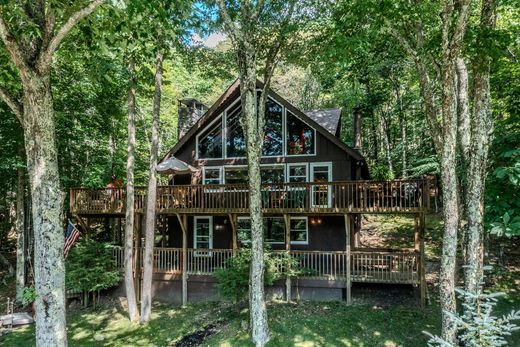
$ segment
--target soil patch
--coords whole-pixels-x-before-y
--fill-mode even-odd
[[[218,321],[208,325],[204,327],[204,328],[184,337],[173,346],[177,347],[188,347],[199,346],[203,343],[205,339],[219,332],[227,323],[226,321]]]

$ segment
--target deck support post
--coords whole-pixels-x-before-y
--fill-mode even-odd
[[[186,305],[188,301],[188,294],[187,289],[188,291],[187,278],[188,280],[187,273],[187,251],[188,241],[187,232],[188,224],[187,215],[182,215],[177,214],[178,219],[181,227],[182,233],[182,265],[182,305]]]
[[[345,221],[346,243],[346,300],[348,305],[352,304],[351,303],[351,291],[352,287],[351,278],[351,225],[352,225],[351,221],[351,217],[349,214],[345,214],[344,217]]]
[[[290,257],[291,244],[290,223],[290,215],[286,214],[284,214],[285,228],[285,247],[287,254],[288,257]],[[286,277],[286,301],[291,303],[292,299],[292,283],[290,275],[291,270],[290,267],[290,262],[288,265],[289,268],[287,269],[288,273]]]
[[[424,241],[425,235],[425,214],[421,212],[418,216],[419,241],[420,239],[419,246],[419,270],[420,280],[419,278],[420,284],[420,304],[423,309],[426,305],[427,287],[425,269],[425,245]]]
[[[237,219],[236,214],[228,214],[228,216],[230,223],[232,231],[232,248],[234,252],[238,249],[237,229]]]

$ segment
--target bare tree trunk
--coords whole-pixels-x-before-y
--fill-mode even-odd
[[[479,53],[476,58],[473,65],[473,114],[471,128],[472,133],[469,155],[469,167],[467,171],[468,193],[466,201],[466,210],[468,219],[467,234],[467,247],[466,252],[467,260],[465,270],[465,289],[469,292],[475,294],[481,289],[483,278],[484,247],[483,239],[484,198],[487,160],[493,126],[493,121],[490,104],[490,69],[491,59],[487,53]],[[483,0],[480,25],[484,34],[495,28],[497,0]],[[477,40],[482,44],[480,36]]]
[[[159,48],[156,58],[155,87],[155,95],[153,109],[152,134],[151,139],[149,178],[147,194],[145,233],[144,268],[141,301],[141,324],[147,324],[150,318],[151,313],[152,291],[153,261],[153,253],[155,232],[157,183],[157,175],[156,170],[159,145],[159,134],[160,108],[162,88],[162,66],[163,58],[162,49]]]
[[[25,286],[25,220],[25,173],[23,168],[18,168],[18,177],[16,199],[16,230],[17,234],[16,255],[16,298],[19,303],[22,299],[22,291]]]
[[[5,256],[1,253],[0,254],[0,264],[4,265],[2,266],[8,269],[8,273],[7,277],[11,277],[14,275],[15,271],[12,265]]]
[[[401,178],[407,178],[407,146],[406,123],[406,119],[404,111],[403,103],[400,91],[399,81],[397,78],[394,82],[394,79],[391,79],[395,92],[399,110],[398,114],[399,120],[400,129],[401,137],[401,147],[402,145],[401,151],[402,171]]]
[[[389,172],[392,178],[394,176],[393,165],[391,156],[391,152],[389,136],[389,131],[387,123],[387,120],[385,116],[385,112],[382,110],[379,118],[380,122],[381,136],[382,136],[385,155],[388,166]]]
[[[134,61],[131,57],[128,68],[130,76],[129,79],[128,104],[128,145],[126,198],[125,231],[124,254],[124,266],[125,288],[127,299],[129,317],[131,321],[138,321],[139,315],[135,291],[134,279],[133,256],[134,217],[134,170],[136,133],[135,126],[135,100],[136,86]],[[135,270],[140,272],[140,269]]]
[[[65,310],[65,270],[63,252],[64,243],[62,217],[63,205],[63,195],[60,189],[55,131],[54,114],[49,73],[42,75],[28,72],[25,78],[23,102],[24,106],[23,123],[27,164],[30,180],[32,204],[32,211],[35,245],[34,253],[35,267],[36,313],[36,340],[38,346],[67,346]]]

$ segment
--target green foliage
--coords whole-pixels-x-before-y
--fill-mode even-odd
[[[513,311],[508,314],[501,317],[496,317],[493,312],[499,297],[503,296],[503,293],[483,293],[473,294],[458,288],[459,297],[464,301],[464,314],[450,314],[457,326],[459,333],[458,337],[463,346],[474,347],[494,347],[507,345],[506,337],[510,336],[513,332],[520,329],[514,322],[520,320],[520,311]],[[430,337],[429,346],[455,347],[456,346],[439,337],[426,333]]]
[[[384,164],[377,164],[373,166],[372,167],[370,172],[371,174],[371,179],[376,180],[389,180],[394,179],[394,175],[392,171],[390,169],[388,165]]]
[[[120,270],[116,268],[116,264],[112,255],[112,245],[89,240],[85,240],[77,243],[71,250],[66,260],[66,288],[70,290],[86,292],[93,292],[114,287],[119,283],[122,277]]]
[[[24,287],[22,290],[21,298],[22,302],[22,305],[25,307],[32,304],[36,299],[36,292],[34,287]]]
[[[238,302],[245,299],[248,293],[251,256],[252,251],[250,247],[243,247],[237,251],[233,257],[229,259],[224,268],[219,269],[214,273],[218,283],[217,286],[219,292],[224,298]],[[287,276],[291,277],[296,277],[299,271],[296,260],[286,253],[274,253],[269,250],[265,250],[264,255],[264,267],[265,265],[264,279],[265,285],[272,285],[274,281]]]

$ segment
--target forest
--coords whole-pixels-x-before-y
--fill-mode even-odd
[[[206,1],[126,0],[0,0],[0,314],[31,311],[36,323],[22,328],[5,327],[0,318],[0,345],[15,346],[147,345],[308,346],[514,346],[520,344],[520,117],[520,2],[512,0],[325,0],[210,0]],[[287,301],[269,300],[266,287],[291,278],[272,269],[297,267],[291,260],[278,260],[264,240],[261,150],[267,129],[266,105],[271,89],[299,110],[342,109],[338,137],[342,143],[361,152],[373,182],[428,179],[437,190],[428,212],[417,223],[394,213],[362,219],[361,236],[373,229],[393,238],[401,227],[413,233],[414,223],[423,224],[427,303],[425,308],[389,297],[392,291],[378,286],[367,291],[377,298],[354,300],[352,305],[341,302],[292,302],[290,288]],[[154,300],[153,262],[161,220],[156,205],[158,191],[171,183],[167,175],[157,174],[157,166],[180,140],[178,125],[181,100],[194,98],[210,108],[235,81],[240,81],[241,120],[247,155],[250,237],[245,252],[233,256],[227,265],[232,271],[216,270],[217,286],[226,300],[214,302],[172,305]],[[101,189],[111,182],[120,182],[127,207],[118,223],[119,236],[81,237],[66,256],[67,228],[75,216],[71,210],[71,188]],[[113,270],[112,243],[117,239],[124,252],[121,269]],[[142,271],[135,271],[134,248],[143,246]],[[82,307],[68,305],[70,288],[79,291]],[[133,210],[142,188],[147,202],[140,216]],[[193,223],[174,212],[183,234]],[[230,224],[239,229],[238,221],[229,216]],[[134,233],[140,224],[143,238]],[[359,140],[353,128],[359,127]]]

